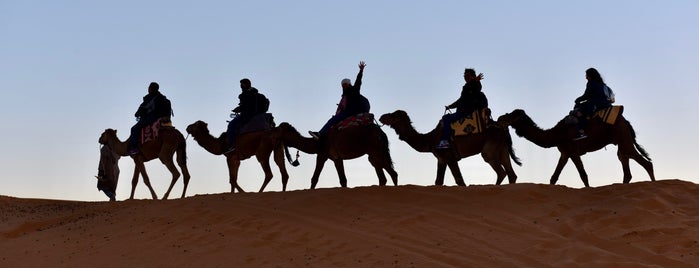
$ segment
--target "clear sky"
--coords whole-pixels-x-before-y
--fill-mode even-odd
[[[637,139],[653,157],[657,179],[680,179],[698,182],[696,166],[699,138],[696,74],[699,69],[699,1],[354,1],[350,2],[318,1],[0,1],[0,131],[0,195],[28,198],[83,200],[107,200],[96,188],[99,136],[107,128],[116,128],[122,141],[135,121],[133,115],[152,80],[161,84],[161,90],[173,103],[175,126],[183,132],[188,124],[202,119],[216,135],[225,130],[230,110],[238,104],[239,80],[246,77],[269,98],[277,123],[289,122],[302,132],[319,129],[335,110],[341,94],[340,79],[355,78],[359,60],[367,61],[361,92],[370,99],[374,115],[406,109],[418,131],[427,132],[435,126],[446,106],[460,96],[463,69],[469,66],[486,75],[482,85],[495,117],[518,108],[524,109],[542,128],[550,128],[566,114],[585,87],[584,69],[597,67],[625,109],[625,115],[637,131]],[[190,136],[188,144],[189,167],[192,174],[188,195],[229,192],[226,159],[206,153]],[[385,126],[400,184],[433,185],[437,163],[433,155],[417,153],[400,140],[393,130]],[[515,167],[520,182],[547,183],[560,153],[555,148],[543,149],[513,134],[516,153],[524,161],[523,167]],[[593,187],[622,182],[622,173],[615,146],[582,156]],[[494,184],[495,174],[479,155],[459,162],[467,184]],[[345,162],[350,187],[374,185],[379,182],[366,157]],[[289,167],[289,190],[309,189],[315,156],[301,153],[301,167]],[[258,191],[264,175],[255,158],[243,161],[239,180],[245,191]],[[171,179],[165,167],[156,160],[146,163],[155,191],[162,197]],[[133,161],[122,157],[117,199],[122,200],[129,196]],[[560,177],[559,184],[577,188],[583,186],[571,162]],[[339,187],[334,165],[327,162],[318,187]],[[631,162],[633,182],[650,180],[638,164]],[[266,190],[281,191],[279,171],[273,166],[275,177]],[[140,181],[136,198],[149,198],[145,185]],[[454,185],[453,177],[447,172],[446,185]],[[173,191],[178,197],[182,188],[180,180]]]

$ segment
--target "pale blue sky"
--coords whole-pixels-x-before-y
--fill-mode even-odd
[[[269,99],[277,122],[289,122],[302,132],[319,129],[334,111],[341,94],[340,79],[347,77],[354,79],[360,59],[367,62],[362,90],[377,116],[398,109],[407,110],[419,132],[431,131],[443,113],[443,106],[456,100],[463,84],[463,68],[471,67],[485,74],[483,85],[495,117],[521,107],[543,128],[550,128],[570,110],[574,100],[585,88],[584,70],[593,66],[601,72],[637,132],[639,141],[652,155],[658,180],[676,178],[695,182],[698,144],[696,73],[699,69],[699,1],[423,1],[357,1],[338,3],[328,1],[0,1],[0,112],[2,119],[0,194],[18,197],[81,200],[106,200],[95,188],[99,146],[96,139],[105,128],[117,128],[121,140],[126,139],[137,107],[150,81],[160,82],[162,92],[173,101],[174,124],[182,131],[195,120],[207,121],[213,134],[224,132],[230,109],[237,105],[238,80],[247,76]],[[189,166],[192,174],[188,195],[229,192],[226,160],[202,150],[190,137],[188,141]],[[433,185],[437,160],[431,155],[417,153],[397,138],[393,130],[385,126],[400,184]],[[559,156],[557,149],[544,149],[513,135],[515,149],[525,166],[515,168],[520,182],[547,183]],[[622,173],[614,145],[583,156],[592,187],[621,182]],[[494,184],[495,174],[479,155],[460,161],[467,184]],[[377,179],[365,156],[345,163],[350,187],[376,185]],[[315,156],[301,153],[301,167],[290,167],[289,190],[309,189]],[[241,167],[240,182],[247,191],[257,191],[264,175],[255,159],[247,159]],[[162,197],[171,178],[158,160],[146,164],[156,191]],[[118,200],[128,198],[133,164],[130,158],[122,158]],[[327,162],[318,187],[339,187],[333,164]],[[583,186],[571,162],[558,183],[574,188]],[[633,182],[649,180],[647,174],[632,161]],[[282,190],[278,171],[274,168],[275,177],[267,189],[273,191]],[[146,188],[140,181],[136,198],[149,198]],[[454,185],[452,174],[447,173],[446,184]],[[181,181],[173,191],[181,193]]]

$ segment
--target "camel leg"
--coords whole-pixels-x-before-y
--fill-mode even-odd
[[[448,161],[447,164],[455,180],[455,183],[459,186],[466,186],[462,175],[460,169],[458,165],[458,161]]]
[[[237,176],[240,165],[240,160],[236,157],[227,157],[227,161],[229,172],[229,182],[231,186],[231,193],[235,193],[236,188],[239,192],[243,193],[245,192],[237,183]]]
[[[177,163],[181,170],[183,174],[183,184],[184,184],[181,198],[184,198],[186,193],[187,188],[191,177],[186,164],[186,155],[183,148],[183,151],[178,151],[177,154]]]
[[[338,160],[333,160],[334,164],[335,164],[336,170],[338,174],[339,180],[341,187],[346,188],[347,186],[347,180],[344,168],[343,160],[341,159],[336,159]],[[384,185],[385,183],[385,176],[384,178]]]
[[[561,153],[557,165],[553,174],[550,179],[550,183],[551,185],[555,185],[558,180],[563,168],[567,164],[569,157],[565,154]]]
[[[142,161],[138,161],[138,163],[136,163],[136,165],[142,176],[144,181],[144,183],[148,188],[151,194],[153,199],[156,200],[158,199],[156,194],[152,187],[147,173],[145,167],[144,163]],[[135,185],[137,181],[136,179],[136,182],[132,182],[133,187],[132,192],[132,194],[135,189]]]
[[[163,200],[166,200],[169,196],[170,193],[176,182],[179,178],[181,174],[180,174],[172,160],[172,156],[168,157],[161,157],[160,159],[162,163],[166,166],[171,173],[172,174],[172,178],[171,183],[168,189],[163,197]]]
[[[490,161],[492,162],[487,162],[496,173],[497,177],[496,181],[496,185],[501,185],[501,184],[504,179],[506,175],[506,173],[501,164],[494,161]]]
[[[282,146],[278,146],[274,151],[274,160],[279,169],[280,173],[281,173],[282,189],[284,191],[286,191],[286,188],[289,177],[285,164],[285,158]]]
[[[385,186],[387,182],[386,176],[385,175],[383,171],[383,168],[388,165],[386,165],[386,161],[374,154],[368,156],[369,161],[373,167],[374,167],[379,180],[379,185],[381,186]]]
[[[132,185],[131,194],[129,198],[130,200],[134,199],[135,189],[138,183],[138,179],[140,174],[140,172],[137,165],[135,165],[134,168],[133,176],[132,181]]]
[[[327,161],[328,157],[320,154],[318,154],[316,158],[316,164],[314,172],[311,179],[311,189],[315,189],[319,179],[319,177],[326,161]]]
[[[257,154],[256,157],[258,161],[261,165],[265,176],[263,183],[259,191],[259,192],[263,192],[263,191],[271,180],[273,176],[273,175],[269,161],[269,153],[264,153],[260,154]]]
[[[626,184],[630,182],[632,177],[630,169],[629,160],[629,156],[630,155],[624,154],[620,147],[617,153],[617,156],[622,165],[623,174],[623,178],[622,183]]]
[[[445,162],[441,161],[438,158],[437,169],[437,176],[435,181],[435,185],[441,186],[444,184],[444,180],[446,169],[447,166]]]
[[[396,171],[394,170],[392,166],[390,166],[385,168],[386,172],[388,173],[391,178],[394,185],[395,186],[399,185],[398,184],[398,175]]]
[[[622,154],[626,155],[627,161],[629,157],[634,160],[640,165],[644,168],[649,175],[651,181],[655,181],[655,179],[652,162],[647,158],[642,155],[637,151],[635,146],[630,144],[628,146],[620,144],[618,152],[618,156],[621,157]],[[628,181],[624,172],[624,180],[627,184],[631,179],[631,174],[629,170]],[[622,164],[623,166],[623,161]]]
[[[513,168],[508,150],[503,150],[503,151],[500,156],[500,163],[503,167],[507,175],[509,184],[515,184],[517,179],[517,176]]]
[[[590,187],[588,181],[588,175],[587,175],[585,170],[580,156],[572,156],[571,159],[578,171],[582,181],[584,183],[585,187]],[[627,168],[628,166],[628,159],[627,161]]]

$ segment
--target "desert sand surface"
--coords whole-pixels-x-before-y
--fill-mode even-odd
[[[336,188],[282,192],[201,195],[168,201],[136,200],[112,202],[90,202],[16,198],[0,196],[0,267],[142,267],[147,266],[204,267],[699,267],[699,185],[674,179],[580,189],[541,184],[479,185],[465,187],[419,186]]]

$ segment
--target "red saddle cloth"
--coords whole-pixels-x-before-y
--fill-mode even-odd
[[[357,126],[367,125],[375,123],[374,122],[374,115],[371,113],[361,113],[356,115],[348,117],[339,123],[334,126],[339,130],[346,128]]]
[[[159,131],[163,128],[168,127],[172,127],[172,123],[168,120],[158,119],[153,123],[141,129],[141,144],[157,139],[159,135]]]

